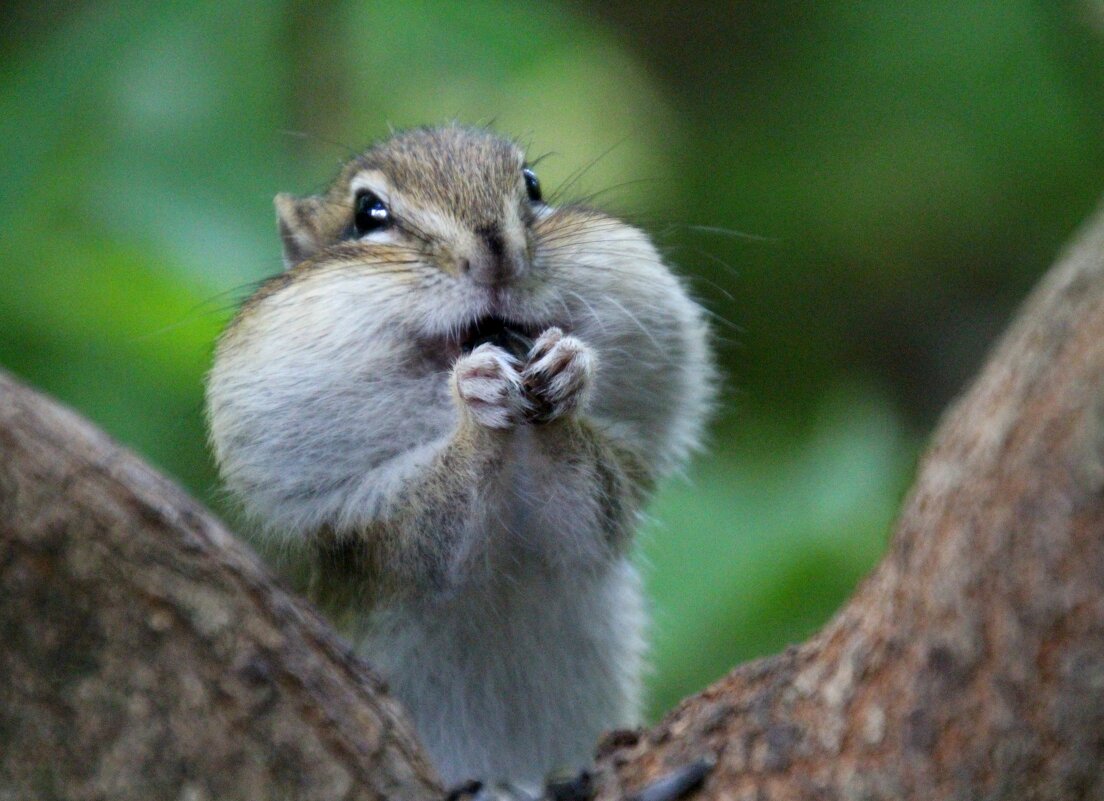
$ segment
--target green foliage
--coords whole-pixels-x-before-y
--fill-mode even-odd
[[[451,119],[490,124],[531,144],[545,188],[573,198],[604,189],[594,200],[652,230],[715,314],[728,390],[709,453],[659,497],[642,549],[655,606],[654,710],[661,710],[737,662],[800,639],[825,621],[879,556],[924,429],[972,371],[1017,301],[1092,203],[1104,180],[1102,47],[1089,21],[1093,5],[1025,1],[893,4],[698,4],[673,12],[666,4],[530,3],[496,0],[396,3],[198,2],[11,5],[0,53],[0,363],[69,402],[213,503],[219,502],[202,426],[202,379],[217,332],[258,280],[281,269],[270,199],[279,189],[306,193],[322,186],[345,155],[395,127]]]

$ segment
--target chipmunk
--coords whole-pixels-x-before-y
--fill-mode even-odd
[[[475,779],[539,786],[551,769],[585,765],[601,732],[637,722],[646,614],[629,548],[642,506],[658,480],[682,464],[699,439],[711,399],[713,370],[704,315],[642,231],[590,207],[548,204],[520,146],[488,131],[453,125],[400,132],[349,162],[325,194],[299,199],[280,193],[275,202],[287,269],[247,300],[219,340],[206,391],[210,438],[222,478],[250,515],[312,566],[314,595],[338,609],[359,649],[409,711],[419,736],[446,784]]]

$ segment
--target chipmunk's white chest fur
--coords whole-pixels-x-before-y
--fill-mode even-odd
[[[447,785],[471,779],[507,780],[523,786],[539,787],[550,768],[578,769],[589,761],[590,751],[603,730],[637,723],[645,616],[637,573],[627,556],[610,559],[602,544],[603,532],[593,529],[594,514],[569,472],[530,428],[510,432],[511,443],[502,461],[494,494],[472,510],[471,521],[481,528],[464,538],[482,549],[461,560],[468,567],[443,590],[386,602],[368,617],[359,647],[411,713],[420,736]]]
[[[636,723],[644,617],[637,573],[624,557],[592,574],[558,575],[538,569],[465,589],[449,597],[390,606],[374,613],[361,648],[411,714],[418,732],[447,786],[472,778],[503,777],[524,786],[539,787],[550,768],[577,769],[590,761],[590,751],[603,730]]]

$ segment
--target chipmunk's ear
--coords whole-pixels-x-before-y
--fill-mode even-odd
[[[320,223],[321,198],[315,197],[297,198],[287,193],[280,193],[275,196],[274,203],[276,209],[280,236],[282,241],[285,267],[289,268],[310,257],[320,249],[322,242]]]

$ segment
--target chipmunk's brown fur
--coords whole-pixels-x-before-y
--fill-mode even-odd
[[[349,163],[324,195],[298,200],[279,194],[276,202],[288,271],[256,292],[221,339],[207,388],[211,439],[223,476],[251,514],[316,565],[315,590],[339,608],[362,648],[406,706],[446,782],[474,778],[536,784],[553,768],[582,764],[601,730],[636,720],[644,618],[636,574],[627,552],[639,509],[656,481],[680,463],[697,440],[711,394],[711,368],[702,315],[641,232],[598,211],[545,205],[517,145],[485,131],[451,126],[402,132]]]

